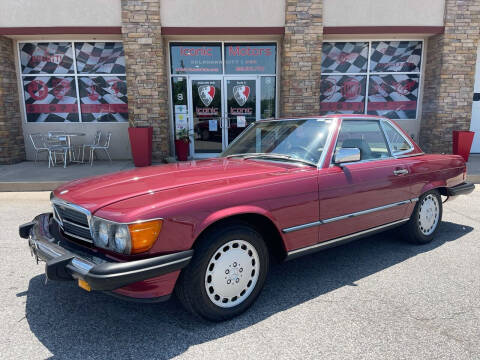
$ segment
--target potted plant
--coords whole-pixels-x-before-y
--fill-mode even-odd
[[[139,126],[138,123],[142,121],[135,121],[129,119],[129,128],[128,130],[134,164],[136,167],[140,167],[147,166],[151,165],[152,155],[152,144],[153,128],[150,126]]]
[[[176,132],[175,148],[177,157],[179,161],[185,161],[187,160],[189,155],[189,151],[190,135],[188,130],[186,129],[181,129]]]
[[[469,156],[475,133],[471,131],[453,131],[453,154],[460,155],[464,158],[465,162],[468,162]]]

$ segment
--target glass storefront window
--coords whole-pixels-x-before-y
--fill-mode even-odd
[[[176,131],[186,129],[188,128],[187,118],[188,114],[187,91],[187,81],[186,77],[172,77],[172,98],[175,127]]]
[[[225,67],[225,74],[276,74],[276,44],[226,44],[224,45]]]
[[[26,112],[28,122],[78,122],[78,107],[76,90],[74,78],[69,76],[27,76],[23,78],[23,84]]]
[[[121,42],[80,42],[75,43],[77,68],[78,73],[105,74],[125,74],[125,58],[123,46]]]
[[[273,76],[266,76],[261,78],[261,98],[260,111],[261,119],[275,118],[276,114],[275,108],[276,102],[276,78]]]
[[[340,75],[321,75],[321,83],[320,110],[322,114],[333,114],[337,113],[356,114],[363,114],[365,105],[366,76]]]
[[[124,51],[122,42],[50,42],[48,43],[20,43],[19,56],[22,73],[22,78],[27,122],[124,122],[128,121],[128,106]]]
[[[380,115],[395,119],[415,119],[417,114],[418,90],[421,78],[422,41],[373,41],[369,42],[324,42],[322,49],[322,66],[320,106],[321,114],[347,113]],[[369,89],[365,89],[367,83]],[[364,101],[367,95],[368,100]]]
[[[222,74],[223,72],[222,56],[221,51],[221,44],[214,43],[210,44],[186,43],[170,44],[171,74]]]
[[[324,42],[322,45],[322,73],[362,73],[367,71],[368,57],[368,42],[338,42],[334,43],[330,42]]]
[[[27,43],[21,44],[20,51],[20,59],[22,74],[69,74],[74,73],[74,65],[72,43],[68,42],[52,42],[50,43]]]

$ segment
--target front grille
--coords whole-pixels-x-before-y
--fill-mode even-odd
[[[67,205],[54,203],[53,205],[54,209],[55,215],[65,235],[91,243],[92,243],[92,240],[87,213],[87,211],[83,212],[84,211],[77,210]]]

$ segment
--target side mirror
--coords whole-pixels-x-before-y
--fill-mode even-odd
[[[353,162],[360,161],[361,159],[360,149],[358,148],[341,148],[335,153],[334,160],[334,164],[339,164]]]

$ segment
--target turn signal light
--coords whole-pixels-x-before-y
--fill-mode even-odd
[[[130,234],[131,242],[131,254],[141,253],[147,251],[151,248],[158,237],[162,227],[162,220],[154,220],[145,222],[129,224],[128,226]]]

